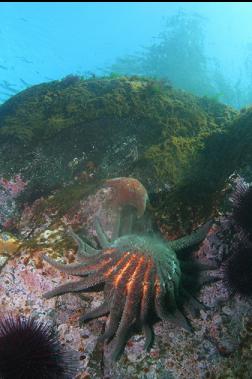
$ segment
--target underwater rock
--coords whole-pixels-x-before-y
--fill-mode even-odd
[[[233,175],[240,175],[250,182],[252,181],[252,134],[251,130],[252,114],[252,107],[242,110],[220,131],[215,132],[205,138],[204,147],[198,155],[191,161],[190,166],[181,183],[181,195],[186,201],[185,196],[195,206],[196,202],[200,205],[208,203],[212,207],[214,205],[218,207],[223,203],[225,196],[221,196],[221,192],[224,195],[229,178]]]
[[[75,246],[67,243],[68,236],[65,232],[67,225],[62,224],[52,229],[48,226],[38,232],[38,236],[42,233],[48,244],[37,245],[32,256],[28,259],[30,246],[23,245],[19,256],[14,256],[6,263],[1,272],[0,290],[1,316],[8,312],[16,312],[37,317],[54,323],[59,333],[60,341],[69,349],[79,353],[80,371],[76,378],[87,377],[108,377],[112,379],[136,377],[142,379],[144,374],[146,378],[157,379],[165,377],[201,379],[208,376],[220,378],[224,371],[226,377],[240,377],[249,378],[251,371],[251,328],[250,324],[252,304],[250,300],[240,298],[238,295],[230,298],[223,280],[205,286],[200,292],[199,299],[207,307],[192,315],[190,303],[185,312],[194,330],[191,334],[168,322],[158,322],[154,327],[156,341],[149,353],[144,351],[144,336],[137,334],[131,338],[119,363],[111,363],[109,345],[99,343],[98,338],[104,331],[105,318],[94,320],[80,327],[78,320],[82,313],[98,307],[103,303],[103,296],[99,293],[86,294],[82,296],[65,295],[57,299],[44,300],[42,296],[44,292],[52,290],[62,283],[75,280],[74,278],[43,263],[40,256],[45,253],[62,263],[75,263]],[[222,215],[210,229],[199,250],[194,253],[195,259],[218,266],[228,257],[229,251],[225,247],[231,222]],[[87,232],[91,231],[92,242],[95,242],[94,220],[101,215],[107,232],[112,233],[113,221],[105,206],[103,191],[109,190],[103,187],[83,201],[82,228],[87,227]],[[64,237],[58,248],[61,254],[56,253],[56,230]],[[25,231],[29,226],[28,222],[24,227]],[[70,248],[73,256],[70,260]],[[221,268],[218,274],[222,277]],[[64,226],[63,234],[60,226]],[[38,260],[43,264],[37,265]]]
[[[9,179],[4,178],[0,176],[0,227],[7,229],[11,226],[13,218],[14,218],[16,210],[16,199],[24,189],[26,187],[27,183],[23,181],[20,174],[17,174]]]
[[[21,241],[20,241],[16,238],[8,233],[0,233],[0,254],[5,254],[9,255],[13,254],[19,249],[21,245]]]
[[[150,79],[133,77],[101,78],[82,79],[75,76],[74,80],[64,79],[31,87],[13,97],[0,106],[0,174],[7,177],[19,173],[28,183],[23,193],[19,198],[19,204],[32,203],[39,198],[46,197],[56,190],[60,191],[72,185],[75,178],[89,181],[93,178],[104,180],[116,176],[132,176],[141,180],[148,192],[159,225],[172,223],[182,227],[179,219],[183,217],[183,226],[188,222],[187,233],[194,226],[191,218],[198,218],[196,224],[204,221],[211,213],[211,203],[209,199],[216,188],[201,201],[203,195],[195,189],[195,183],[188,184],[182,195],[180,190],[185,178],[190,177],[192,166],[198,164],[197,156],[204,149],[205,141],[213,135],[222,134],[238,113],[229,107],[206,98],[199,98],[183,91],[176,90],[164,83]],[[197,175],[197,180],[201,184],[201,176]],[[201,173],[203,182],[206,177]],[[208,175],[213,176],[211,171]]]
[[[62,275],[58,276],[56,270],[47,272],[46,268],[36,268],[33,260],[26,261],[25,250],[21,256],[9,260],[1,272],[0,297],[1,306],[0,313],[0,317],[3,318],[8,314],[19,317],[23,315],[34,317],[40,322],[47,322],[52,325],[56,326],[58,333],[60,342],[77,357],[80,364],[80,369],[84,370],[87,364],[89,355],[91,355],[94,348],[94,337],[89,330],[85,332],[85,328],[80,329],[76,322],[74,326],[74,316],[67,311],[74,308],[78,314],[79,304],[86,304],[87,300],[84,302],[77,298],[69,299],[71,301],[65,302],[63,308],[59,303],[59,309],[53,300],[46,304],[42,298],[42,293],[51,288],[51,280],[46,280],[53,275],[54,281],[58,283],[63,279]],[[81,358],[85,350],[86,361]],[[85,334],[85,338],[81,337]]]
[[[0,233],[0,268],[1,268],[9,257],[13,255],[21,248],[22,242],[13,236],[8,233]]]

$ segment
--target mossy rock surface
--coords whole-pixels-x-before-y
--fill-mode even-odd
[[[190,167],[184,177],[182,186],[195,191],[193,196],[191,193],[192,199],[199,194],[206,199],[222,190],[225,182],[230,175],[235,172],[243,176],[248,182],[252,181],[252,107],[241,111],[224,129],[210,135],[204,142],[204,149],[198,154],[196,159],[190,162]]]
[[[27,190],[27,199],[33,200],[72,181],[75,176],[85,172],[103,179],[118,176],[134,176],[143,182],[149,193],[155,196],[164,191],[178,188],[184,180],[200,152],[204,150],[206,141],[212,136],[224,132],[236,117],[237,112],[226,106],[207,98],[200,98],[174,89],[166,83],[138,77],[104,78],[94,78],[86,80],[75,76],[69,76],[60,81],[55,81],[34,86],[13,97],[0,107],[0,171],[1,175],[8,177],[19,172],[29,183]]]

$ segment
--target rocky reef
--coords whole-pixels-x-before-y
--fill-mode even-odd
[[[43,196],[48,196],[52,191],[72,183],[76,179],[86,183],[92,179],[101,180],[118,176],[136,176],[146,187],[158,219],[178,221],[183,217],[183,225],[192,230],[191,218],[201,221],[209,216],[213,200],[211,196],[215,189],[214,185],[204,200],[193,183],[189,187],[192,169],[199,166],[199,154],[204,150],[208,140],[226,131],[237,115],[236,111],[211,99],[198,97],[173,89],[168,83],[137,77],[105,78],[85,80],[81,77],[69,76],[62,80],[41,84],[30,88],[13,97],[0,107],[0,174],[8,179],[19,174],[28,184],[20,200],[31,203]],[[208,174],[208,178],[213,178],[217,169],[213,166]],[[197,181],[201,183],[205,180],[205,173],[201,172],[202,180],[197,177]],[[186,201],[194,192],[195,207],[192,200]],[[76,195],[79,190],[72,187]]]
[[[138,77],[112,77],[84,79],[76,76],[69,76],[64,79],[32,87],[14,96],[0,107],[0,174],[1,278],[0,285],[1,317],[7,312],[27,315],[50,322],[56,326],[62,343],[78,354],[80,369],[76,379],[101,378],[193,378],[250,378],[251,368],[250,354],[252,341],[251,337],[252,311],[251,299],[230,294],[223,278],[223,265],[230,255],[234,231],[230,214],[232,206],[229,197],[235,186],[234,178],[239,174],[251,182],[252,109],[237,111],[206,97],[200,98],[174,89],[166,83]],[[163,239],[173,240],[190,233],[209,218],[214,222],[200,248],[189,253],[197,260],[216,265],[220,280],[203,286],[198,295],[200,302],[207,305],[194,314],[185,314],[194,330],[192,334],[168,322],[154,324],[156,341],[150,352],[143,351],[144,337],[140,334],[134,335],[126,344],[125,352],[118,363],[111,362],[108,344],[99,343],[98,336],[103,333],[106,316],[80,326],[78,320],[83,310],[99,307],[103,301],[102,293],[70,294],[48,300],[42,297],[43,293],[71,279],[70,275],[58,271],[44,263],[42,258],[45,253],[60,263],[73,264],[77,261],[77,245],[68,232],[70,227],[88,244],[98,249],[98,241],[95,221],[98,216],[107,238],[112,238],[119,217],[123,216],[130,224],[132,207],[138,210],[133,219],[137,233],[150,233],[161,234]]]

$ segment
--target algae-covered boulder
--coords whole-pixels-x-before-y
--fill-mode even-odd
[[[226,130],[235,117],[237,112],[228,107],[208,98],[199,98],[173,88],[165,83],[139,77],[103,78],[94,78],[86,80],[79,77],[69,76],[64,79],[34,86],[13,97],[0,107],[0,175],[8,178],[19,173],[28,183],[22,200],[32,202],[37,198],[47,195],[52,191],[73,182],[74,178],[86,180],[95,175],[96,179],[120,176],[134,176],[141,180],[147,189],[159,218],[167,219],[168,208],[171,214],[176,214],[179,200],[169,195],[183,184],[200,152],[204,150],[206,140]],[[162,202],[160,198],[166,203],[165,210]]]
[[[188,191],[190,195],[188,196],[193,205],[197,201],[203,203],[208,201],[210,206],[214,197],[219,197],[220,192],[224,187],[228,177],[233,173],[240,174],[248,181],[252,181],[252,107],[242,110],[226,128],[208,136],[204,142],[204,147],[194,160],[190,161],[190,166],[183,178],[183,183],[180,183],[180,189],[181,193]]]
[[[252,179],[252,174],[251,170],[252,162],[252,107],[250,107],[241,111],[239,117],[233,122],[232,127],[229,132],[227,141],[230,147],[229,159],[235,163],[236,167],[243,170],[245,174],[245,170],[251,181]],[[245,169],[249,167],[249,171]]]

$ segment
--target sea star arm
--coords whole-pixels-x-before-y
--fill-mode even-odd
[[[110,246],[110,244],[106,234],[103,230],[98,218],[96,216],[95,221],[95,227],[97,235],[98,241],[102,248],[106,248]]]
[[[100,253],[101,251],[102,250],[98,250],[92,247],[82,240],[77,234],[73,232],[72,228],[70,227],[68,231],[69,235],[74,239],[78,246],[78,251],[77,253],[79,257],[89,257]]]
[[[177,240],[171,241],[169,241],[169,247],[175,251],[179,251],[186,248],[197,244],[201,242],[205,237],[212,224],[212,222],[208,222],[190,235],[183,237]]]
[[[43,295],[44,298],[49,299],[53,297],[62,295],[71,292],[79,292],[87,290],[92,287],[96,286],[99,282],[93,278],[88,280],[84,279],[80,281],[74,282],[69,282],[60,286],[59,286],[52,290],[47,292]],[[104,279],[100,278],[100,283],[102,283]]]
[[[89,320],[103,316],[109,313],[110,309],[110,307],[108,301],[104,301],[100,306],[92,310],[80,317],[79,322],[82,323],[83,323]]]
[[[103,273],[106,269],[110,268],[111,264],[113,264],[113,260],[114,259],[116,258],[119,253],[113,255],[115,255],[112,260],[111,256],[104,254],[99,256],[85,262],[69,264],[68,265],[64,264],[62,264],[56,261],[45,255],[43,256],[43,260],[44,260],[52,266],[58,269],[63,272],[65,272],[70,275],[81,276],[86,276],[94,273],[99,272],[99,274]]]
[[[138,313],[139,306],[141,300],[138,294],[141,293],[142,282],[144,278],[144,274],[146,269],[147,263],[144,257],[138,258],[138,260],[134,270],[131,276],[129,281],[127,281],[126,290],[126,299],[121,318],[118,328],[116,332],[114,348],[112,354],[112,359],[117,360],[120,356],[124,348],[130,333],[130,329],[135,320],[135,318]]]
[[[130,207],[126,207],[121,211],[120,218],[121,216],[120,225],[120,229],[119,234],[123,236],[124,235],[128,235],[132,233],[133,225],[134,218],[136,217],[136,210],[132,207],[128,206]]]
[[[112,241],[113,241],[119,237],[121,221],[121,210],[119,210],[116,215],[115,218],[114,226],[113,228],[112,235],[112,239],[111,237]]]
[[[144,349],[149,350],[152,345],[154,340],[154,336],[153,329],[149,324],[148,316],[150,311],[150,308],[152,304],[152,300],[154,292],[154,286],[153,286],[155,274],[155,270],[153,261],[149,259],[145,273],[143,281],[142,295],[140,307],[140,321],[142,325],[142,329],[144,333],[145,338],[145,342]]]
[[[104,334],[101,336],[100,340],[104,340],[112,338],[115,334],[118,328],[121,319],[125,304],[126,300],[126,294],[125,287],[135,270],[137,263],[136,256],[134,255],[131,256],[129,255],[125,263],[123,268],[117,272],[113,279],[113,293],[111,297],[110,304],[110,313],[109,317]]]
[[[66,264],[62,264],[56,261],[45,255],[44,254],[43,259],[45,261],[55,268],[60,270],[60,271],[68,273],[70,275],[83,276],[88,274],[92,272],[93,271],[91,267],[89,265],[85,265],[82,263],[75,263],[67,265]]]

